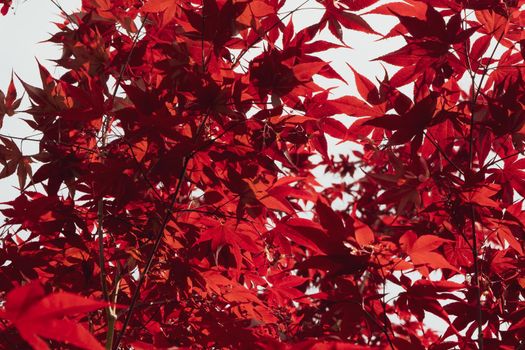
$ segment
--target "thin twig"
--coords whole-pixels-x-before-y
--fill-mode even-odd
[[[195,153],[194,152],[191,156],[185,157],[181,171],[178,178],[176,187],[168,207],[167,207],[159,229],[155,236],[153,247],[148,257],[146,265],[138,281],[134,292],[121,330],[114,345],[113,350],[117,349],[124,336],[132,316],[140,294],[140,290],[151,268],[155,256],[160,246],[163,236],[165,228],[172,216],[172,212],[175,205],[185,177],[188,165]],[[200,125],[195,137],[194,143],[200,136],[208,117],[207,115]]]
[[[262,35],[258,35],[256,39],[244,49],[241,52],[233,64],[233,68],[234,67],[238,65],[240,61],[247,52],[264,37],[264,35],[281,23],[285,19],[297,11],[303,6],[311,0],[306,0],[296,8],[281,18],[277,18],[279,19],[271,26],[267,29],[266,29],[264,34]]]
[[[123,66],[122,66],[116,81],[114,89],[111,96],[109,100],[109,106],[114,102],[117,93],[122,83],[124,73],[128,66],[131,59],[131,56],[136,47],[137,44],[140,37],[140,34],[145,25],[148,18],[148,14],[146,14],[142,22],[140,27],[137,32]],[[110,117],[106,115],[103,121],[102,130],[102,134],[101,139],[102,147],[104,147],[107,138],[107,134],[109,130]]]
[[[486,169],[490,167],[491,166],[495,165],[500,162],[505,160],[516,156],[522,154],[520,155],[524,155],[524,151],[518,151],[511,154],[492,161],[486,164],[482,169]]]
[[[464,173],[460,167],[453,162],[450,158],[441,148],[433,138],[433,137],[429,130],[425,131],[423,131],[424,136],[426,136],[433,145],[438,152],[455,168],[458,172],[464,176]]]
[[[391,326],[387,313],[385,299],[384,300],[386,293],[386,275],[384,272],[383,267],[380,262],[378,257],[376,256],[375,258],[379,267],[380,267],[383,280],[383,294],[381,298],[381,303],[383,310],[384,323],[382,328],[391,349],[394,350],[395,348],[388,332],[390,326],[390,331],[394,337],[395,335],[391,327]]]
[[[479,350],[483,350],[484,346],[483,333],[483,313],[481,301],[479,258],[478,244],[476,230],[476,220],[474,203],[471,203],[470,208],[471,206],[470,216],[472,236],[472,250],[474,270],[474,279],[473,284],[476,290],[477,306],[477,323],[478,337],[477,341]],[[474,148],[474,129],[475,123],[474,112],[475,106],[483,85],[484,79],[488,72],[488,65],[484,70],[477,88],[473,82],[472,90],[474,94],[472,98],[470,111],[471,115],[470,121],[469,140],[469,169],[471,173],[473,170]],[[497,42],[489,58],[489,62],[492,60],[499,45],[503,37],[503,32],[499,37]]]
[[[56,0],[50,0],[52,4],[53,4],[65,15],[69,22],[73,24],[77,24],[75,20],[70,16]]]
[[[103,226],[104,218],[104,199],[100,198],[98,202],[97,233],[99,244],[99,259],[101,284],[104,300],[110,303],[110,295],[108,290],[106,277],[107,273],[105,269],[104,238],[104,230]],[[113,103],[123,78],[123,74],[129,63],[141,32],[144,27],[147,17],[145,16],[140,28],[139,28],[135,37],[131,48],[117,78],[113,92],[109,100],[109,106]],[[105,349],[110,350],[113,348],[113,342],[115,330],[116,318],[115,308],[109,305],[106,308],[107,328]],[[110,117],[107,113],[103,118],[102,126],[101,130],[102,134],[100,139],[101,145],[100,150],[103,151],[106,146],[108,137],[108,132],[110,121]],[[118,292],[119,280],[115,284],[114,302],[116,303]],[[102,156],[102,161],[105,159]]]

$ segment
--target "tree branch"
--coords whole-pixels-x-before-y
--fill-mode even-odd
[[[116,350],[123,338],[130,322],[140,294],[140,290],[152,266],[154,258],[160,246],[165,228],[172,216],[173,207],[175,206],[185,177],[188,165],[195,153],[193,153],[188,157],[184,158],[182,169],[178,178],[176,187],[169,204],[165,211],[160,228],[156,234],[153,248],[148,257],[147,262],[143,271],[139,278],[137,285],[134,292],[121,330],[114,345],[113,349]],[[208,116],[206,116],[200,125],[194,139],[194,143],[199,138],[201,133],[208,118]]]
[[[477,305],[477,309],[478,349],[483,350],[484,346],[483,333],[483,314],[481,302],[480,276],[479,263],[479,257],[478,244],[476,232],[476,220],[474,203],[471,203],[470,208],[471,206],[470,216],[472,236],[472,252],[474,263],[474,279],[473,284],[476,289]],[[471,106],[470,110],[471,116],[470,120],[469,141],[469,169],[471,173],[473,171],[474,149],[474,128],[475,126],[474,111],[477,100],[481,91],[484,79],[486,77],[488,70],[488,64],[484,70],[477,88],[475,87],[474,75],[472,90],[474,94],[470,102]],[[491,62],[499,45],[503,37],[503,32],[499,37],[497,42],[489,58],[489,62]]]
[[[99,254],[100,276],[102,292],[105,301],[110,302],[110,296],[107,285],[107,273],[105,269],[104,238],[103,226],[104,218],[104,199],[100,198],[98,202],[98,210],[97,219],[98,223],[97,228],[97,234],[99,242]],[[147,17],[146,15],[140,27],[137,32],[130,50],[117,78],[114,89],[111,96],[109,106],[113,103],[123,78],[123,74],[129,63],[141,32],[144,27]],[[106,307],[107,328],[105,349],[110,350],[113,348],[113,342],[115,330],[116,316],[115,308],[110,305]],[[100,139],[101,145],[100,149],[103,150],[107,144],[108,133],[110,121],[110,117],[107,113],[103,118],[101,130],[102,134]],[[119,281],[116,281],[115,285],[114,300],[111,300],[115,305],[118,292]],[[102,156],[102,161],[105,161]]]

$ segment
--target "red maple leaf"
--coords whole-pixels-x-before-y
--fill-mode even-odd
[[[1,315],[15,326],[23,339],[29,343],[36,350],[50,350],[49,346],[42,338],[73,344],[80,348],[92,350],[100,350],[104,349],[91,333],[75,320],[71,316],[85,313],[105,307],[107,303],[87,299],[70,293],[60,292],[46,295],[43,287],[39,282],[34,281],[23,286],[15,288],[7,295],[5,308]]]

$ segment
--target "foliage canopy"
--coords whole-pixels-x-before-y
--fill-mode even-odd
[[[525,260],[523,256],[524,228],[525,160],[520,157],[525,145],[524,0],[407,0],[403,2],[368,0],[322,0],[297,3],[294,11],[283,11],[287,0],[83,0],[80,11],[66,14],[49,41],[61,45],[63,55],[54,62],[65,72],[56,77],[40,64],[41,87],[20,81],[30,102],[26,123],[38,134],[39,153],[25,154],[19,144],[27,137],[0,136],[0,177],[17,176],[20,193],[0,210],[6,219],[0,252],[0,295],[3,302],[0,349],[170,349],[174,348],[237,349],[513,349],[525,347]],[[382,40],[402,36],[403,46],[376,59],[398,70],[376,81],[350,66],[358,93],[335,98],[317,82],[320,77],[348,83],[319,53],[347,47],[343,34],[351,30],[353,35],[370,35]],[[13,81],[0,96],[0,117],[19,118],[21,99]],[[298,31],[290,19],[308,5],[324,13],[320,21]],[[366,13],[397,18],[397,24],[384,35],[366,21]],[[430,329],[426,319],[432,313],[448,325],[442,333]],[[346,154],[335,155],[329,150],[334,141],[353,146]],[[11,0],[1,0],[3,15],[9,15]],[[319,170],[331,179],[331,185],[320,185]],[[403,290],[392,297],[389,288]]]

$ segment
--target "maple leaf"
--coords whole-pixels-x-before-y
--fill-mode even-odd
[[[259,18],[269,16],[275,14],[275,8],[269,4],[264,1],[260,0],[255,0],[249,2],[240,16],[236,17],[238,22],[247,26],[253,25],[254,21],[257,24],[254,20],[254,17]]]
[[[181,5],[179,0],[149,0],[142,6],[141,10],[146,13],[158,13],[162,12],[162,17],[164,25],[165,24],[169,23],[177,14],[181,12]]]
[[[350,2],[344,3],[342,7],[338,8],[333,0],[323,1],[326,11],[320,21],[320,25],[323,26],[327,25],[332,34],[342,41],[343,37],[341,26],[345,28],[372,34],[377,34],[365,20],[360,16],[348,11],[344,7],[346,6],[350,11],[354,8],[363,8],[367,6],[367,2],[354,3],[353,7]]]
[[[357,242],[363,247],[371,245],[374,241],[375,237],[374,233],[369,226],[360,221],[356,219],[354,223],[355,227],[355,237]]]
[[[276,305],[284,305],[290,301],[290,300],[294,300],[303,296],[303,292],[296,288],[304,284],[309,280],[307,278],[280,273],[272,276],[268,276],[268,280],[270,284],[269,288],[267,288],[266,292],[270,301]]]
[[[487,9],[485,10],[475,11],[475,15],[478,20],[483,26],[487,33],[493,35],[497,39],[501,38],[507,30],[508,23],[508,19],[504,16],[491,9]]]
[[[428,276],[428,270],[426,266],[436,269],[443,268],[449,269],[453,271],[458,271],[458,269],[450,264],[440,253],[433,252],[444,243],[449,242],[449,241],[434,235],[423,235],[419,237],[413,232],[406,232],[399,240],[401,247],[405,250],[412,260],[412,262],[420,271],[424,276]]]
[[[69,343],[83,349],[98,350],[104,349],[92,334],[81,325],[67,316],[86,313],[105,307],[107,303],[87,299],[70,293],[60,292],[46,295],[43,287],[37,280],[15,289],[8,293],[2,317],[10,321],[18,330],[22,338],[26,341],[36,350],[46,350],[50,349],[43,338]]]
[[[18,177],[20,189],[24,189],[28,175],[32,179],[32,169],[30,163],[32,162],[31,158],[23,155],[14,141],[6,137],[0,136],[0,141],[2,141],[3,145],[0,144],[0,163],[4,166],[0,173],[0,178],[8,177],[16,172]]]
[[[476,205],[497,208],[499,207],[499,203],[490,198],[498,192],[499,188],[496,184],[493,185],[488,185],[480,187],[470,190],[466,190],[462,193],[462,197],[464,198],[467,203],[471,203]]]
[[[3,121],[3,117],[7,114],[8,116],[12,116],[15,114],[15,110],[20,106],[22,98],[17,99],[17,93],[12,76],[6,95],[0,89],[0,128],[2,127]]]
[[[12,0],[2,0],[0,3],[1,5],[2,3],[2,9],[1,7],[0,12],[4,17],[7,14],[11,6],[12,2]]]
[[[241,250],[242,249],[252,253],[260,252],[260,248],[252,236],[254,232],[251,232],[250,228],[243,224],[235,225],[231,222],[221,225],[212,227],[202,232],[200,238],[196,243],[204,242],[210,240],[211,240],[211,248],[216,254],[215,260],[218,262],[218,256],[223,248],[227,246],[230,248],[235,259],[237,268],[241,268],[243,257]]]
[[[435,112],[437,100],[436,94],[432,94],[417,102],[411,109],[401,116],[395,115],[388,115],[375,118],[366,121],[363,125],[369,125],[395,131],[389,139],[388,144],[391,145],[399,145],[410,141],[416,136],[421,136],[423,131],[430,123]]]
[[[330,206],[327,205],[320,200],[318,200],[316,204],[316,211],[319,217],[319,220],[322,226],[326,229],[328,234],[339,237],[344,238],[349,235],[348,229],[345,228],[343,221]]]
[[[489,169],[487,173],[495,174],[488,177],[487,180],[488,181],[496,180],[499,184],[509,185],[522,196],[525,196],[525,182],[523,179],[525,176],[525,160],[521,159],[518,160],[517,157],[512,157],[504,160],[504,169]]]
[[[460,300],[462,299],[449,293],[454,292],[466,287],[462,284],[456,283],[444,280],[437,281],[421,280],[417,280],[411,285],[406,287],[406,291],[399,294],[399,298],[397,303],[404,304],[413,312],[420,321],[423,321],[424,317],[424,311],[429,312],[439,317],[450,324],[449,316],[445,310],[438,301],[439,299],[446,300],[454,299],[455,300]]]
[[[395,11],[391,10],[399,19],[401,23],[408,31],[413,37],[421,38],[428,37],[435,37],[441,39],[446,39],[446,26],[445,22],[440,14],[431,6],[427,6],[425,16],[425,20],[421,20],[416,17],[409,17],[397,14]]]
[[[356,85],[359,93],[366,101],[372,105],[380,104],[381,101],[377,87],[367,78],[358,72],[353,68],[349,66],[354,74]]]
[[[324,103],[328,106],[334,107],[339,113],[344,113],[348,115],[359,117],[366,116],[379,116],[384,114],[384,110],[379,106],[370,106],[365,102],[354,96],[344,96],[337,99],[327,101]]]

